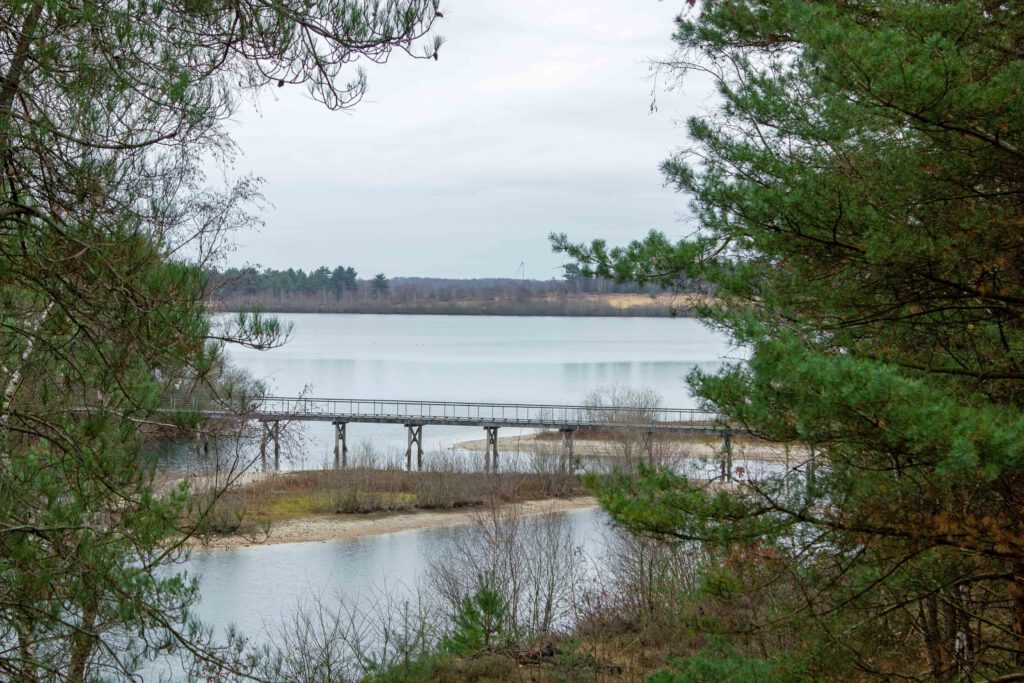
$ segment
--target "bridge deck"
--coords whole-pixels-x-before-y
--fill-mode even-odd
[[[689,432],[720,432],[728,428],[715,412],[691,409],[648,409],[624,407],[601,407],[562,405],[479,403],[360,399],[266,397],[255,408],[253,417],[265,422],[282,420],[321,421],[339,423],[382,423],[412,425],[453,425],[495,427],[523,427],[557,429],[598,428],[602,429]],[[202,413],[215,417],[221,413],[216,410],[197,407]]]

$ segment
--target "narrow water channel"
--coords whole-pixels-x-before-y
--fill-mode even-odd
[[[197,550],[182,568],[198,577],[202,598],[195,613],[206,623],[220,630],[232,624],[257,641],[271,640],[283,621],[318,600],[334,606],[339,600],[353,606],[365,605],[385,592],[398,599],[413,597],[419,589],[426,589],[426,571],[431,558],[449,554],[460,535],[472,532],[470,525],[412,530],[353,539],[320,542],[254,546],[238,548]],[[596,567],[604,556],[608,518],[599,508],[555,513],[565,519],[575,544],[589,563]]]

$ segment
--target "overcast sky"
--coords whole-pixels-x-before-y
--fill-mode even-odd
[[[708,107],[708,88],[697,83],[657,95],[658,110],[652,114],[649,60],[670,55],[673,17],[686,4],[679,0],[451,0],[441,5],[445,16],[436,29],[447,40],[437,61],[413,60],[398,54],[385,66],[371,69],[368,97],[351,113],[327,112],[298,87],[277,89],[255,109],[241,111],[231,129],[243,153],[235,169],[263,176],[269,203],[261,232],[240,234],[228,264],[280,268],[352,265],[364,278],[381,271],[391,276],[518,277],[523,262],[526,278],[558,278],[563,258],[550,252],[547,233],[563,230],[579,241],[601,236],[620,244],[656,228],[677,236],[690,231],[682,220],[687,200],[665,186],[657,166],[685,140],[680,121]]]

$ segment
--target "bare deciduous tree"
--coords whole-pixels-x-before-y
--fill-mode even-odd
[[[485,584],[499,593],[507,610],[509,633],[519,638],[545,633],[568,625],[574,620],[577,598],[585,580],[586,560],[562,514],[547,514],[525,517],[513,506],[494,505],[478,516],[472,527],[455,541],[455,548],[443,557],[432,558],[430,564],[431,582],[451,614],[457,612],[465,596],[473,594]]]

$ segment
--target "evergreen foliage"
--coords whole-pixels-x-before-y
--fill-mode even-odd
[[[243,315],[214,326],[203,307],[209,285],[204,272],[222,252],[231,231],[253,224],[259,181],[246,177],[221,189],[212,187],[199,169],[210,158],[229,163],[234,149],[223,124],[234,109],[236,92],[301,83],[326,107],[343,108],[355,104],[365,91],[366,77],[345,67],[360,57],[384,62],[393,50],[413,51],[438,14],[433,0],[280,2],[64,2],[48,0],[11,0],[0,3],[0,582],[0,679],[24,682],[128,679],[146,658],[180,654],[185,675],[244,671],[245,663],[232,642],[214,649],[209,634],[188,617],[196,586],[165,567],[183,555],[183,541],[196,530],[183,519],[203,520],[209,509],[182,485],[159,493],[139,456],[142,431],[195,425],[194,416],[163,413],[166,398],[186,393],[242,415],[251,402],[247,387],[225,383],[222,342],[229,340],[260,348],[279,342],[285,331],[276,321]],[[423,54],[436,55],[437,40]]]
[[[380,298],[388,294],[390,287],[390,282],[384,273],[377,273],[371,281],[370,285],[372,294],[376,298]]]
[[[471,655],[499,645],[505,636],[507,616],[507,608],[498,590],[493,587],[493,581],[481,578],[476,593],[464,596],[458,612],[452,616],[452,631],[441,645],[441,649],[456,655]]]
[[[243,268],[228,268],[222,271],[214,271],[209,275],[213,281],[212,294],[217,297],[226,299],[267,296],[272,297],[282,297],[302,295],[329,296],[336,299],[358,290],[357,271],[351,267],[338,266],[333,269],[322,266],[307,274],[303,269],[276,270],[268,268],[261,271],[251,267]]]
[[[656,672],[646,678],[646,683],[747,683],[754,681],[761,683],[786,683],[796,680],[810,680],[803,669],[787,661],[769,660],[739,656],[729,652],[718,652],[712,651],[702,652],[693,657],[679,658],[670,662],[670,667]]]
[[[1024,10],[1017,4],[983,0],[872,2],[711,1],[679,18],[675,36],[680,51],[662,67],[669,75],[709,75],[719,87],[715,109],[688,122],[689,145],[663,164],[667,180],[692,198],[697,231],[679,242],[656,232],[625,247],[610,249],[602,239],[583,245],[554,234],[554,247],[573,255],[587,274],[668,285],[687,277],[709,283],[714,299],[700,311],[707,321],[750,349],[750,359],[711,375],[695,371],[689,381],[697,394],[739,426],[765,438],[805,445],[808,455],[796,470],[716,493],[664,471],[638,480],[618,478],[600,484],[601,500],[618,520],[636,529],[705,542],[729,558],[744,547],[748,563],[784,557],[763,584],[743,586],[754,592],[787,578],[794,588],[769,619],[753,618],[743,627],[769,633],[781,623],[809,623],[822,644],[809,670],[929,678],[989,678],[1020,673],[1024,662],[1024,181]],[[776,642],[755,655],[769,658],[787,649]]]

